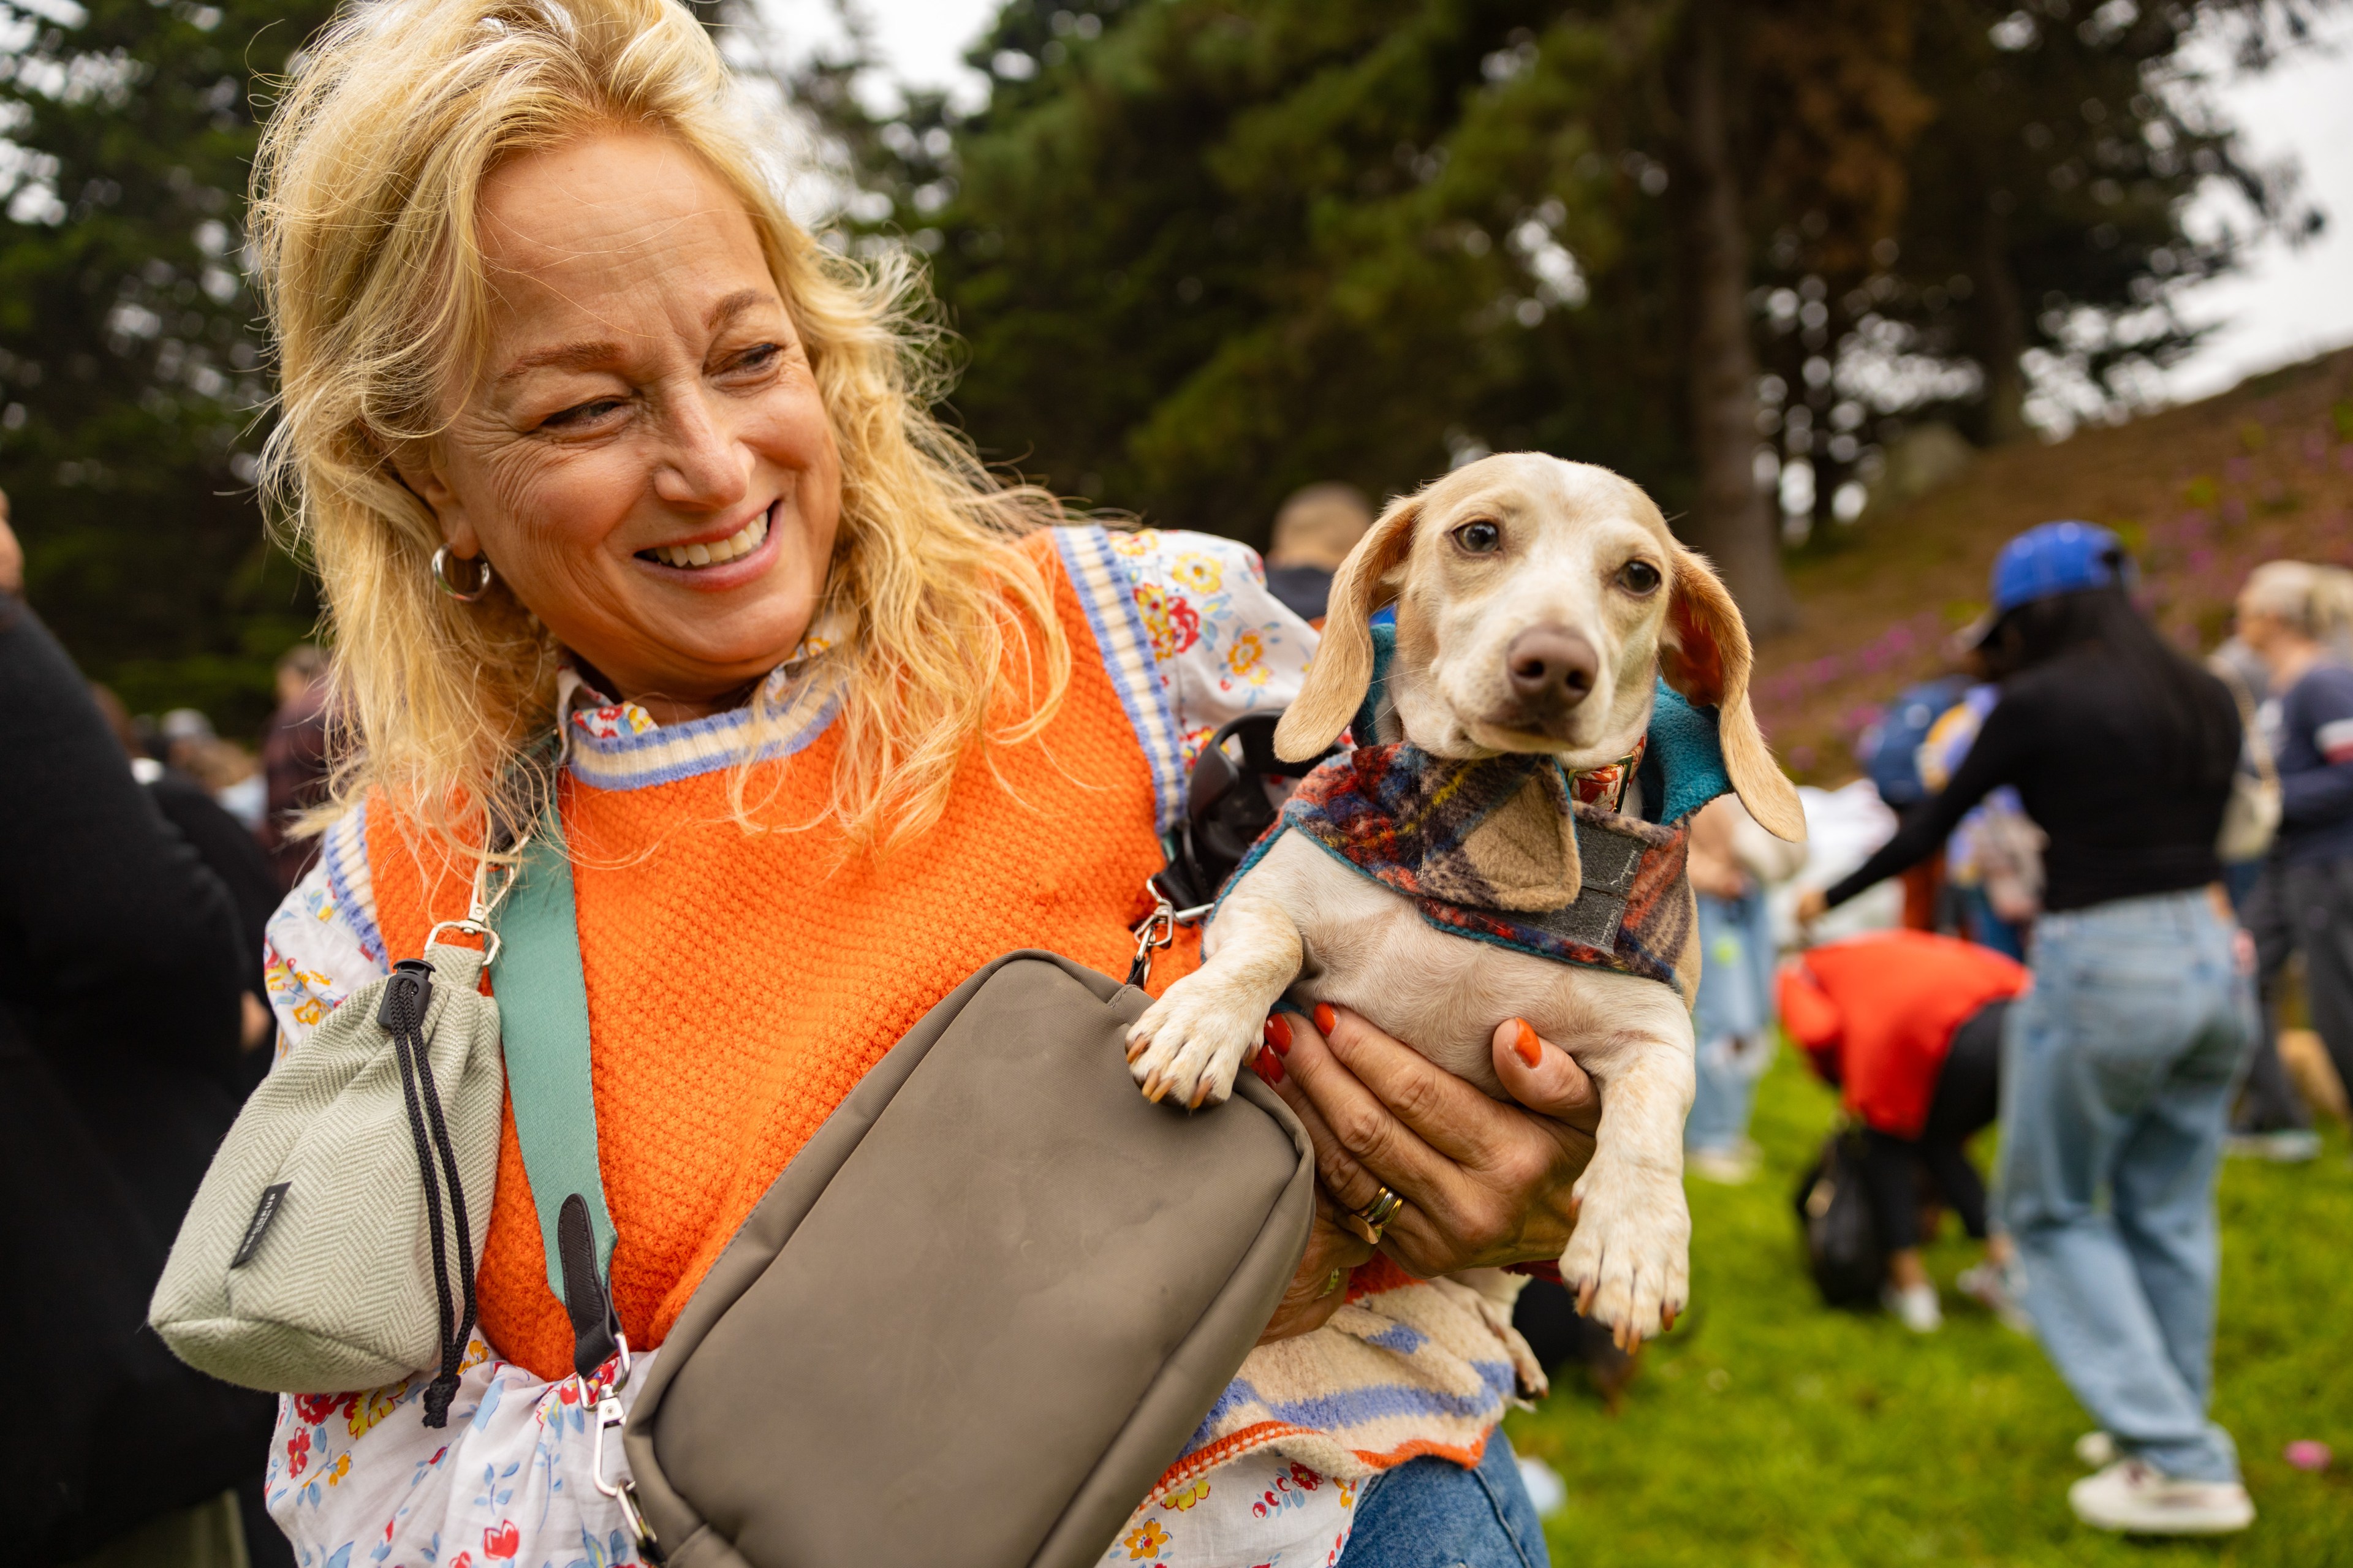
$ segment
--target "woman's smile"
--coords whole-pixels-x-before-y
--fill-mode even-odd
[[[706,529],[684,539],[637,552],[633,559],[649,569],[660,581],[680,583],[701,591],[722,591],[741,585],[766,573],[780,553],[773,540],[772,520],[778,503],[771,503],[733,531],[715,538],[716,529]]]

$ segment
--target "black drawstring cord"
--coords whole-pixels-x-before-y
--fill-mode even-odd
[[[422,1032],[422,1023],[431,987],[429,964],[409,959],[396,965],[378,1020],[392,1035],[427,1206],[436,1287],[440,1350],[438,1373],[423,1394],[425,1426],[443,1428],[457,1389],[459,1365],[474,1321],[477,1306],[470,1228],[463,1190]],[[449,1284],[448,1249],[435,1154],[446,1174],[459,1253],[463,1313],[459,1318]]]

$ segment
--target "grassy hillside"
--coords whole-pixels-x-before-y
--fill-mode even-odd
[[[1952,1222],[1928,1261],[1947,1290],[1947,1329],[1917,1338],[1888,1318],[1823,1309],[1802,1268],[1789,1194],[1836,1113],[1835,1100],[1786,1051],[1762,1083],[1752,1132],[1765,1151],[1764,1171],[1743,1188],[1693,1182],[1693,1310],[1673,1332],[1650,1347],[1619,1416],[1609,1416],[1572,1370],[1540,1408],[1508,1424],[1516,1449],[1544,1457],[1566,1480],[1568,1500],[1546,1520],[1554,1563],[1636,1568],[1873,1568],[1908,1563],[2018,1568],[2353,1568],[2353,1366],[2343,1352],[2353,1299],[2344,1239],[2353,1229],[2353,1164],[2335,1127],[2322,1160],[2301,1167],[2229,1162],[2221,1186],[2224,1257],[2216,1359],[2216,1417],[2234,1433],[2260,1516],[2252,1531],[2223,1542],[2138,1543],[2083,1529],[2067,1510],[2064,1487],[2083,1472],[2070,1446],[2091,1425],[2036,1346],[1949,1291],[1954,1274],[1976,1256]],[[2337,1460],[2319,1476],[2286,1465],[2283,1447],[2301,1437],[2329,1442]]]
[[[1840,532],[1792,572],[1803,615],[1799,628],[1758,647],[1757,712],[1778,749],[1800,777],[1824,783],[1852,774],[1852,739],[1902,686],[1940,672],[1945,638],[1984,608],[1989,566],[2002,542],[2028,526],[2059,518],[2084,518],[2116,529],[2138,557],[2152,612],[2183,645],[2210,649],[2227,631],[2231,601],[2249,568],[2268,558],[2291,557],[2353,563],[2353,349],[2259,377],[2218,396],[2118,426],[2084,430],[2063,443],[2002,448],[1983,455],[1968,476],[1907,506]]]

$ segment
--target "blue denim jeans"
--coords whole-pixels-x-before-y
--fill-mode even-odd
[[[1695,895],[1703,968],[1694,1013],[1697,1051],[1695,1097],[1685,1128],[1685,1144],[1692,1149],[1730,1149],[1746,1135],[1755,1086],[1770,1062],[1774,942],[1762,891],[1754,890],[1735,900]]]
[[[1491,1435],[1481,1464],[1472,1471],[1437,1457],[1419,1458],[1371,1478],[1359,1493],[1352,1534],[1342,1556],[1343,1568],[1549,1568],[1550,1562],[1540,1522],[1519,1474],[1510,1446],[1500,1429]]]
[[[2033,987],[2011,1007],[2005,1039],[1998,1205],[2027,1271],[2025,1302],[2054,1367],[2121,1450],[2183,1479],[2232,1481],[2240,1473],[2231,1436],[2207,1419],[2219,1256],[2214,1193],[2229,1102],[2254,1028],[2251,992],[2234,962],[2232,931],[2199,892],[2116,900],[2042,918],[2034,932]]]

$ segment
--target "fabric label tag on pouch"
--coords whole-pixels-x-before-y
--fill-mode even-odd
[[[284,1198],[290,1188],[290,1183],[279,1183],[265,1188],[237,1248],[227,1267],[234,1268],[242,1267],[251,1259],[268,1229],[281,1208]]]

